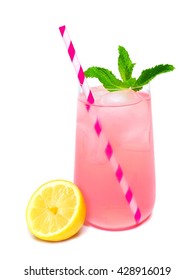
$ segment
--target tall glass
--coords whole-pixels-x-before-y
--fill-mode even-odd
[[[95,132],[93,120],[98,117],[100,123],[104,134],[112,145],[113,152],[133,193],[135,199],[141,212],[141,218],[140,223],[146,220],[151,214],[153,209],[155,198],[155,180],[154,157],[151,104],[151,99],[150,92],[145,90],[138,92],[127,90],[119,92],[108,93],[101,85],[92,89],[95,99],[95,103],[90,106],[90,113],[86,108],[87,103],[83,93],[78,96],[77,115],[76,138],[75,163],[75,174],[74,181],[81,190],[85,198],[87,209],[86,224],[107,230],[124,230],[137,226],[132,212],[126,200],[123,192],[116,177],[113,169],[105,153],[105,143]]]

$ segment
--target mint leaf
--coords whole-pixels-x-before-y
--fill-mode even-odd
[[[111,92],[130,88],[136,91],[141,90],[143,86],[147,84],[152,80],[158,75],[164,73],[172,71],[175,69],[174,66],[167,64],[161,64],[151,68],[142,71],[140,76],[137,79],[132,77],[132,73],[135,65],[131,60],[128,53],[124,47],[120,46],[118,48],[119,53],[118,62],[118,69],[120,73],[122,80],[116,78],[116,76],[109,70],[104,68],[98,67],[92,67],[88,68],[85,72],[86,77],[94,78],[98,78],[99,80],[107,90]]]
[[[138,78],[134,85],[135,89],[143,86],[147,84],[158,75],[164,73],[172,71],[175,69],[174,66],[167,64],[163,65],[163,63],[152,68],[149,68],[145,70],[143,70],[141,74]]]
[[[94,78],[98,78],[99,80],[107,90],[111,91],[115,91],[126,88],[126,87],[122,81],[116,78],[114,74],[110,71],[107,69],[99,67],[89,67],[85,72],[86,77]]]
[[[124,84],[126,87],[127,88],[133,88],[136,82],[136,78],[132,78],[131,76],[131,78],[124,82]]]
[[[120,46],[118,48],[119,53],[118,62],[118,69],[120,74],[123,81],[125,81],[131,78],[133,69],[135,65],[135,63],[132,63],[132,62],[127,51],[124,47]]]

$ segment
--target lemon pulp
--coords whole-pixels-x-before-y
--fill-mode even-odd
[[[82,226],[84,222],[86,213],[86,209],[84,200],[82,195],[79,189],[76,185],[71,182],[63,180],[55,180],[46,183],[37,189],[31,197],[27,206],[26,213],[26,218],[28,227],[31,233],[37,237],[44,240],[53,241],[58,241],[66,239],[72,236],[78,232]]]

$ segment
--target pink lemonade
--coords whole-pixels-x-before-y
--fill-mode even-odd
[[[74,181],[83,193],[87,208],[86,224],[108,230],[124,230],[137,226],[132,212],[127,202],[109,161],[105,154],[104,140],[95,133],[93,119],[98,117],[102,130],[111,144],[114,154],[131,189],[141,213],[141,219],[139,225],[151,215],[155,199],[155,180],[154,157],[151,107],[151,100],[150,93],[143,90],[139,92],[134,92],[130,90],[125,90],[118,92],[108,92],[102,86],[91,88],[95,99],[95,104],[90,106],[90,117],[86,107],[86,99],[83,93],[78,97],[75,163],[75,176]]]

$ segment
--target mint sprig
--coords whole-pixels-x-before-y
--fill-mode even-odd
[[[152,80],[158,75],[164,73],[172,71],[175,69],[174,66],[167,64],[161,64],[154,67],[143,70],[138,78],[132,77],[133,71],[135,65],[132,61],[127,51],[124,47],[120,46],[118,48],[119,55],[118,58],[118,69],[122,80],[118,79],[110,70],[104,68],[98,67],[91,67],[86,70],[85,74],[87,78],[98,78],[99,80],[107,90],[111,92],[129,88],[135,91],[141,90],[143,86],[147,84]]]

